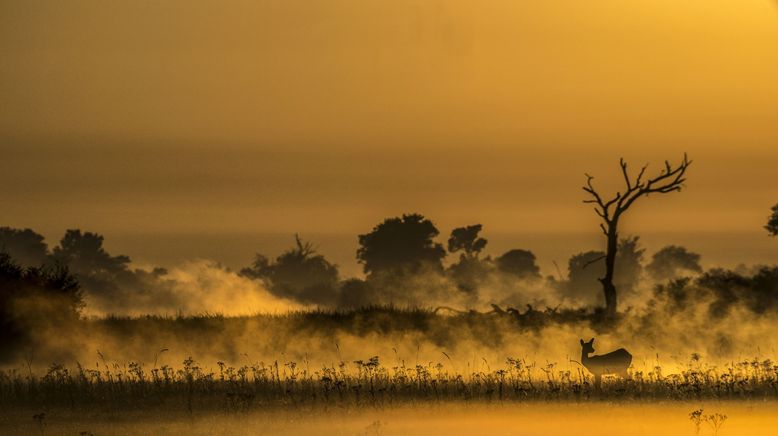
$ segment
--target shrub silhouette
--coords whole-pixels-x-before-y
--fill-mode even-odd
[[[657,303],[652,306],[665,308],[670,313],[680,312],[704,303],[708,303],[708,311],[711,319],[718,319],[727,315],[733,307],[740,307],[745,308],[756,314],[766,313],[778,309],[778,267],[762,267],[752,275],[745,275],[729,270],[716,268],[708,271],[694,279],[688,277],[672,280],[668,283],[659,285],[655,288],[654,297]]]
[[[511,249],[495,259],[495,263],[499,271],[515,276],[521,279],[541,279],[540,269],[536,262],[536,257],[531,251],[520,249]]]
[[[316,253],[315,249],[310,243],[302,241],[299,236],[295,235],[296,246],[279,255],[272,264],[265,256],[258,254],[252,266],[241,271],[242,275],[252,278],[265,280],[269,286],[271,293],[281,297],[293,299],[301,302],[326,305],[334,305],[338,298],[338,273],[337,266],[329,262],[321,255]]]
[[[488,241],[484,238],[477,236],[483,228],[481,224],[472,225],[453,229],[448,240],[448,250],[451,254],[462,251],[461,257],[473,258],[477,258],[482,250],[486,247]]]
[[[591,305],[604,300],[598,296],[601,286],[597,280],[604,274],[605,268],[604,259],[605,253],[600,251],[588,251],[571,256],[568,262],[568,280],[566,288],[567,294]]]
[[[8,227],[0,227],[0,252],[6,253],[23,267],[39,267],[48,261],[48,247],[44,241],[44,237],[30,229],[16,229]]]
[[[615,263],[616,269],[614,273],[614,284],[622,293],[631,294],[635,292],[640,282],[643,271],[642,263],[644,258],[645,249],[639,247],[639,236],[633,236],[620,239],[618,246]]]
[[[129,267],[131,260],[127,255],[111,256],[103,247],[104,238],[100,234],[89,232],[82,232],[78,229],[68,229],[58,245],[53,249],[52,258],[57,262],[68,267],[71,272],[76,275],[86,291],[95,295],[106,294],[115,294],[121,285],[127,285],[131,287],[137,284],[136,279]]]
[[[83,306],[81,291],[77,280],[63,265],[23,268],[6,253],[0,253],[0,362],[12,359],[17,351],[32,340],[32,334],[43,319],[48,324],[59,324],[73,321],[78,318],[79,313]]]
[[[443,270],[442,261],[446,254],[442,245],[432,240],[440,233],[433,223],[419,214],[406,214],[401,217],[388,218],[373,228],[371,232],[358,236],[360,247],[357,251],[357,259],[363,266],[364,272],[369,275],[378,272],[403,273],[414,273],[419,271],[423,268],[431,268],[439,271]]]
[[[658,282],[670,280],[677,278],[685,273],[702,273],[702,268],[700,265],[700,255],[696,253],[692,252],[681,246],[670,245],[662,248],[653,255],[651,262],[647,265],[646,270],[653,279]]]
[[[601,251],[590,251],[573,255],[568,262],[568,282],[562,286],[564,293],[589,305],[596,305],[600,304],[605,300],[597,295],[602,289],[600,279],[605,272],[605,261],[606,253]],[[624,292],[634,292],[638,285],[643,268],[642,264],[644,249],[639,247],[639,237],[620,238],[618,245],[618,250],[615,262],[616,268],[613,281]]]
[[[482,228],[481,224],[472,225],[453,229],[448,242],[448,250],[451,254],[460,252],[460,257],[458,262],[453,264],[449,267],[449,272],[452,279],[460,290],[470,293],[474,293],[490,272],[491,268],[488,261],[484,261],[479,258],[480,253],[486,246],[488,242],[486,239],[478,236]]]

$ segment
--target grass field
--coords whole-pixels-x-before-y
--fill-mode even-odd
[[[683,372],[665,375],[659,366],[649,372],[631,371],[628,378],[606,378],[601,386],[596,386],[587,370],[580,366],[574,371],[559,369],[552,363],[543,366],[520,359],[508,358],[501,367],[457,374],[442,363],[410,366],[383,366],[378,355],[368,359],[317,368],[291,361],[235,367],[216,361],[217,371],[208,371],[190,357],[178,367],[164,366],[147,369],[135,361],[125,364],[103,362],[102,367],[88,369],[79,365],[74,370],[58,364],[52,365],[43,377],[14,370],[0,372],[0,402],[5,408],[24,407],[87,407],[111,411],[132,409],[151,410],[162,407],[170,410],[234,412],[273,408],[308,408],[315,409],[395,406],[399,404],[469,402],[479,403],[568,402],[593,402],[610,401],[625,402],[731,400],[764,401],[778,399],[778,366],[769,360],[744,361],[729,367],[708,367],[698,361]]]
[[[542,311],[527,314],[469,313],[443,314],[428,310],[373,308],[346,312],[319,311],[237,317],[222,316],[109,318],[83,320],[58,334],[51,343],[41,342],[28,354],[0,370],[0,433],[17,434],[309,434],[314,430],[320,434],[427,434],[438,429],[453,434],[696,434],[695,409],[701,434],[760,434],[764,426],[778,424],[778,365],[766,357],[733,358],[734,351],[728,356],[692,352],[698,345],[711,343],[706,335],[669,337],[659,344],[644,335],[656,326],[626,318],[606,325],[595,313]],[[605,378],[599,388],[580,362],[579,336],[598,336],[603,352],[623,344],[636,356],[627,378]],[[687,344],[682,353],[670,354],[681,343]],[[41,338],[52,337],[52,331],[42,331]],[[705,333],[718,333],[713,325]]]

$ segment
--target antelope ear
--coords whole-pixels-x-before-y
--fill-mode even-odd
[[[583,346],[584,344],[584,340],[582,339],[580,339],[580,345]]]
[[[588,342],[593,345],[593,343],[595,339],[596,338],[593,338]]]

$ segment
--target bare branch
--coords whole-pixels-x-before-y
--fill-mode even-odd
[[[584,269],[590,265],[599,261],[607,257],[605,256],[607,255],[602,255],[595,259],[593,259],[585,263],[582,267],[582,269]]]
[[[648,166],[648,164],[647,164],[643,166],[636,180],[636,186],[640,187],[641,185],[641,180]]]
[[[622,196],[620,192],[617,192],[616,196],[605,204],[604,208],[608,208],[612,205],[618,201],[622,198]]]
[[[632,189],[630,179],[628,175],[627,169],[627,165],[623,158],[620,159],[620,164],[625,182],[627,187],[628,192]]]
[[[640,197],[654,193],[668,193],[682,190],[681,186],[685,181],[685,171],[691,163],[685,153],[683,160],[677,167],[673,167],[669,161],[665,161],[665,168],[656,176],[645,181],[644,178],[648,165],[643,166],[634,181],[629,177],[628,166],[625,160],[621,158],[619,163],[627,190],[625,192],[617,192],[613,198],[605,201],[593,186],[594,177],[586,173],[587,180],[582,189],[590,195],[590,199],[583,200],[584,203],[597,205],[594,210],[609,226]]]
[[[593,186],[592,181],[594,177],[588,174],[585,174],[587,178],[586,186],[582,187],[583,190],[591,195],[594,198],[589,200],[584,200],[584,203],[592,203],[596,204],[600,207],[601,211],[598,211],[595,207],[595,211],[605,220],[608,221],[609,211],[608,209],[613,202],[604,203],[600,195],[596,191]]]
[[[653,193],[668,193],[682,190],[681,186],[685,181],[684,174],[691,163],[685,153],[683,160],[675,169],[670,165],[668,161],[665,161],[665,169],[656,177],[650,179],[628,199],[621,204],[619,210],[615,214],[619,214],[630,207],[633,202],[639,197]]]

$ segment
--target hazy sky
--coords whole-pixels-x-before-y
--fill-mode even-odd
[[[263,232],[363,233],[384,217],[416,210],[433,218],[442,228],[478,222],[498,232],[596,232],[596,216],[581,203],[583,172],[593,173],[604,188],[617,181],[619,156],[638,165],[679,159],[686,150],[693,160],[686,191],[678,195],[649,198],[632,211],[624,224],[626,233],[703,230],[713,232],[760,231],[771,206],[778,200],[778,9],[773,0],[483,0],[73,1],[7,1],[0,2],[0,225],[32,227],[53,236],[72,226],[110,234],[199,234]]]

